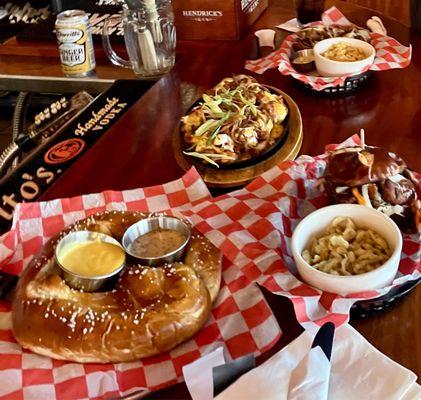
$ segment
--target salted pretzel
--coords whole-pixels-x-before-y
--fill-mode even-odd
[[[28,266],[20,277],[12,305],[13,332],[17,340],[23,347],[36,353],[58,359],[85,362],[101,363],[130,361],[168,351],[192,336],[204,325],[210,313],[212,302],[218,294],[221,276],[221,253],[206,238],[193,230],[183,261],[154,268],[128,264],[112,289],[104,292],[88,293],[73,289],[62,279],[54,259],[54,249],[59,240],[71,231],[88,230],[108,234],[119,240],[130,225],[150,215],[144,213],[111,211],[96,214],[74,224],[50,240]]]

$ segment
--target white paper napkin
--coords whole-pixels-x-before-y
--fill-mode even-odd
[[[183,367],[183,375],[188,389],[193,400],[199,399],[202,400],[213,400],[213,373],[212,371],[213,367],[219,366],[225,364],[224,351],[224,347],[219,347],[214,351]]]
[[[274,39],[275,41],[275,36],[276,32],[272,29],[262,29],[260,30],[259,30],[254,33],[257,38],[259,43],[259,47],[268,47],[275,48]]]
[[[398,364],[380,352],[374,347],[350,325],[346,324],[336,330],[332,354],[330,380],[329,378],[327,400],[383,400],[387,399],[400,400],[410,400],[421,399],[421,388],[416,383],[417,376],[412,372]],[[319,396],[324,381],[319,379],[317,364],[321,372],[325,370],[325,358],[315,349],[310,350],[314,336],[306,331],[295,340],[260,366],[252,370],[241,377],[232,385],[216,397],[217,400],[230,400],[234,399],[249,400],[261,399],[270,400],[290,400],[293,387],[297,387],[296,394],[300,393],[300,389],[307,388],[311,392],[312,388],[317,388],[317,396],[309,397],[299,396],[294,399],[305,399],[315,398],[322,400]],[[304,382],[298,379],[301,368],[307,370],[300,374],[306,378]],[[307,368],[313,368],[314,374],[308,373]],[[313,359],[309,364],[308,357]],[[316,361],[320,356],[320,364]]]
[[[287,396],[288,400],[303,400],[324,399],[328,399],[328,392],[331,366],[330,362],[320,347],[316,347],[311,349],[308,353],[291,373],[289,382],[289,386]]]
[[[277,28],[285,30],[291,32],[297,32],[302,29],[298,26],[298,24],[297,19],[295,18],[292,19],[287,21],[283,23],[276,26]]]

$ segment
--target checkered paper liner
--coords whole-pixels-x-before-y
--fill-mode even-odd
[[[302,218],[318,208],[328,205],[327,198],[316,181],[324,175],[327,153],[317,157],[301,156],[297,160],[284,162],[264,173],[243,189],[212,199],[205,200],[187,212],[197,229],[207,236],[223,253],[225,257],[238,267],[248,280],[256,282],[274,293],[289,297],[293,303],[297,319],[305,328],[313,330],[329,321],[333,322],[338,326],[348,321],[350,308],[358,300],[375,298],[388,293],[390,289],[421,276],[421,249],[420,234],[403,234],[403,249],[398,273],[391,285],[383,289],[349,295],[345,297],[321,291],[301,282],[295,275],[296,269],[293,259],[290,244],[293,230]],[[328,145],[325,150],[331,150],[348,145],[360,144],[359,136],[353,136],[340,145]],[[421,175],[416,174],[417,178],[421,184]]]
[[[267,69],[278,68],[282,75],[289,75],[318,91],[331,87],[343,85],[345,81],[350,75],[339,77],[324,77],[312,76],[300,73],[295,70],[291,64],[290,59],[293,44],[297,37],[296,32],[286,37],[279,49],[260,59],[246,61],[245,68],[253,72],[260,74],[264,73]],[[366,70],[377,71],[383,71],[391,69],[407,67],[411,61],[412,48],[401,45],[396,39],[383,35],[375,33],[371,33],[371,43],[377,52],[373,64]],[[323,25],[350,25],[351,23],[335,6],[324,12],[322,19]],[[319,22],[312,25],[317,25],[321,22]]]
[[[129,363],[105,364],[81,364],[55,360],[23,350],[14,340],[11,330],[10,302],[0,301],[0,399],[94,399],[126,395],[143,388],[153,390],[182,381],[182,366],[223,345],[233,359],[249,353],[260,354],[276,343],[281,334],[278,324],[258,287],[241,274],[236,266],[224,257],[221,289],[210,316],[204,327],[191,339],[168,353]],[[128,210],[177,213],[191,209],[195,205],[211,197],[208,189],[195,169],[191,169],[182,178],[164,185],[118,192],[112,191],[44,202],[31,203],[18,205],[15,212],[12,230],[0,238],[0,269],[17,275],[50,238],[66,226],[96,212],[108,210]]]

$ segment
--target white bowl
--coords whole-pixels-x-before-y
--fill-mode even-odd
[[[337,77],[345,75],[350,75],[357,74],[364,70],[367,67],[373,64],[375,56],[375,50],[372,45],[364,41],[351,38],[340,37],[336,38],[331,38],[320,41],[313,48],[316,67],[317,70],[321,76],[332,77]],[[358,48],[365,52],[367,54],[367,58],[358,61],[348,62],[337,61],[331,60],[321,55],[324,52],[331,46],[340,42],[345,43]]]
[[[402,236],[398,227],[389,217],[382,213],[366,206],[350,204],[338,204],[322,208],[310,214],[302,220],[294,230],[291,243],[293,256],[299,273],[304,281],[313,286],[327,292],[344,295],[383,288],[391,283],[396,275],[398,269],[402,248]],[[334,218],[339,216],[352,218],[357,226],[369,228],[381,235],[387,242],[393,252],[390,258],[381,266],[369,272],[360,275],[342,276],[329,274],[318,270],[308,264],[302,257],[303,250],[307,248],[312,238],[322,234],[328,227]]]

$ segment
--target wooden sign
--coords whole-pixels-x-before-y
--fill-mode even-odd
[[[229,40],[233,41],[241,39],[248,29],[259,17],[268,6],[268,0],[173,0],[173,4],[177,34],[177,38],[183,40]]]

